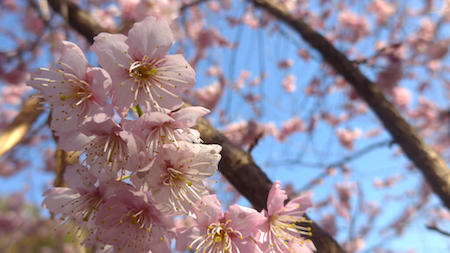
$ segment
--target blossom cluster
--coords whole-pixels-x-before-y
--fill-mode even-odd
[[[308,195],[303,195],[283,205],[287,197],[277,181],[269,194],[267,211],[258,212],[251,208],[233,205],[224,214],[220,203],[215,195],[210,195],[207,181],[216,173],[220,157],[221,146],[202,144],[199,132],[192,128],[199,118],[207,114],[210,110],[196,106],[183,106],[181,95],[195,84],[195,72],[182,55],[168,55],[174,39],[168,24],[163,20],[150,17],[133,25],[127,36],[119,34],[100,33],[91,48],[97,55],[100,67],[90,66],[81,49],[71,42],[63,42],[61,58],[52,68],[42,68],[33,74],[28,84],[39,91],[40,95],[51,110],[51,127],[57,137],[59,146],[66,151],[77,151],[81,153],[79,163],[67,167],[64,176],[67,187],[54,187],[45,192],[43,204],[51,212],[60,216],[61,220],[75,224],[76,230],[85,236],[82,244],[100,246],[100,252],[171,252],[172,240],[176,239],[175,248],[180,251],[193,250],[197,252],[310,252],[315,250],[313,243],[304,240],[302,236],[312,234],[303,215],[312,204]],[[186,226],[176,225],[173,218],[180,215],[190,216],[191,223]]]

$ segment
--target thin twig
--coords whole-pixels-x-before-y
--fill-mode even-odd
[[[426,227],[427,229],[435,231],[445,236],[446,236],[450,237],[450,232],[445,231],[439,228],[435,225],[428,224],[430,225],[426,225]]]

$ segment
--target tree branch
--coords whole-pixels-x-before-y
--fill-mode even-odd
[[[185,11],[191,7],[196,6],[204,2],[209,1],[207,0],[194,0],[188,3],[183,4],[180,9],[180,12],[184,12]]]
[[[294,17],[280,7],[269,0],[251,0],[256,6],[266,11],[280,20],[299,33],[304,40],[312,47],[319,51],[325,61],[333,67],[335,71],[343,76],[357,92],[360,97],[368,104],[378,117],[384,126],[391,134],[395,142],[399,144],[406,155],[422,173],[433,190],[440,198],[446,207],[450,209],[450,170],[442,157],[430,147],[425,142],[411,125],[409,125],[392,104],[385,97],[379,87],[372,82],[342,53],[338,50],[324,37],[307,24],[300,18]]]
[[[91,45],[94,41],[93,39],[97,34],[108,31],[103,27],[90,16],[90,14],[80,8],[74,3],[70,1],[64,0],[48,0],[49,4],[54,11],[59,13],[66,21],[67,24],[70,24],[70,26],[85,38]]]
[[[445,231],[441,229],[438,227],[436,226],[438,225],[426,225],[426,227],[427,229],[435,231],[441,234],[442,235],[449,237],[450,237],[450,232]]]
[[[25,101],[20,112],[9,126],[1,133],[0,138],[0,157],[1,157],[15,146],[21,142],[30,129],[32,125],[42,112],[42,110],[38,109],[39,99],[35,97],[32,97]]]

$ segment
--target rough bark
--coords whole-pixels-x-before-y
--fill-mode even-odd
[[[74,3],[70,1],[64,0],[48,0],[49,4],[54,11],[59,13],[66,21],[69,25],[91,43],[93,43],[93,39],[98,33],[107,31],[99,23],[90,16],[90,14],[80,8]]]
[[[388,101],[378,86],[372,82],[342,53],[338,50],[324,37],[301,19],[294,17],[280,7],[269,0],[251,0],[255,5],[266,11],[298,32],[305,41],[319,52],[327,63],[333,67],[336,72],[343,76],[352,87],[356,90],[358,94],[370,107],[375,113],[384,126],[392,136],[394,140],[402,149],[406,155],[422,173],[428,183],[441,200],[446,207],[450,209],[450,170],[443,158],[429,146],[425,142],[416,131],[400,114],[393,104]]]

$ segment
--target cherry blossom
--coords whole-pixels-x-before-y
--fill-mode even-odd
[[[169,230],[173,225],[171,220],[156,209],[152,204],[150,193],[137,191],[130,186],[128,189],[122,189],[114,192],[114,196],[108,199],[102,204],[97,212],[95,224],[97,228],[95,236],[100,242],[114,246],[114,252],[138,252],[146,253],[150,251],[155,252],[170,252],[170,244],[173,234]]]
[[[49,69],[42,68],[33,74],[31,80],[27,84],[40,91],[40,95],[49,103],[52,110],[52,116],[51,125],[52,129],[56,131],[56,136],[68,135],[72,135],[86,117],[94,115],[108,105],[107,97],[111,89],[111,80],[107,72],[102,69],[94,67],[89,67],[88,63],[83,53],[79,47],[70,42],[63,42],[63,50],[59,63]],[[80,132],[74,139],[86,139]]]
[[[62,220],[75,222],[76,226],[87,228],[89,231],[84,241],[87,244],[92,244],[96,241],[89,237],[97,230],[93,225],[96,218],[98,209],[112,193],[114,189],[119,189],[123,190],[127,187],[124,183],[118,182],[98,181],[97,177],[90,173],[87,167],[77,164],[78,165],[68,166],[64,177],[68,187],[57,187],[47,190],[44,194],[45,198],[42,205],[52,212],[61,216]]]
[[[217,170],[218,163],[221,157],[219,153],[222,148],[218,145],[212,145],[192,144],[185,142],[179,142],[179,148],[173,145],[165,144],[156,159],[152,164],[148,171],[139,173],[132,179],[135,184],[141,186],[147,186],[151,191],[158,207],[164,212],[170,214],[192,213],[192,211],[196,209],[195,204],[204,195],[209,193],[206,184],[205,179],[214,175]]]
[[[135,24],[129,31],[128,36],[117,34],[102,33],[96,36],[92,49],[98,56],[100,65],[110,73],[113,80],[113,88],[112,101],[124,117],[129,108],[138,104],[144,106],[149,110],[162,107],[172,110],[182,106],[182,101],[180,95],[183,91],[191,87],[195,82],[195,72],[186,61],[182,55],[166,55],[174,41],[172,33],[166,21],[156,19],[151,16]]]
[[[131,159],[138,155],[138,145],[134,136],[120,125],[113,121],[107,114],[100,113],[92,117],[88,118],[79,130],[90,137],[90,141],[83,146],[83,152],[86,157],[85,162],[92,167],[94,172],[98,174],[106,173],[112,176],[120,170],[123,174],[125,170],[133,171],[138,169],[138,161]]]
[[[189,228],[179,229],[178,239],[177,240],[176,249],[181,251],[189,249],[198,252],[214,252],[247,253],[262,252],[254,241],[250,237],[257,227],[265,220],[263,216],[253,209],[240,206],[235,204],[229,207],[228,212],[223,213],[222,208],[220,203],[215,195],[208,195],[203,197],[200,203],[200,209],[195,212],[196,217],[194,225]]]
[[[350,150],[352,150],[354,147],[353,142],[357,139],[361,137],[362,133],[362,131],[358,128],[352,130],[348,129],[346,129],[338,128],[336,132],[340,143],[346,148]]]
[[[261,249],[265,252],[281,252],[285,253],[294,252],[298,253],[303,252],[311,252],[315,251],[315,245],[309,240],[304,240],[302,236],[311,235],[311,228],[302,226],[301,223],[308,222],[304,216],[303,216],[308,208],[312,206],[310,195],[301,195],[291,200],[285,205],[284,202],[287,198],[285,191],[281,189],[279,180],[272,185],[267,201],[267,210],[263,210],[262,213],[266,217],[266,221],[261,225],[260,230],[257,236],[261,243]]]
[[[294,75],[290,74],[288,75],[284,76],[286,77],[282,80],[282,86],[285,90],[285,91],[289,93],[293,93],[296,89],[296,77]]]
[[[193,106],[187,107],[174,112],[169,112],[168,110],[154,111],[143,114],[136,122],[134,125],[135,134],[138,135],[145,140],[145,144],[150,156],[156,155],[161,147],[165,144],[173,143],[177,147],[179,147],[178,142],[183,141],[198,143],[201,141],[198,131],[190,128],[196,124],[197,119],[209,113],[209,110],[205,108],[197,106]]]

